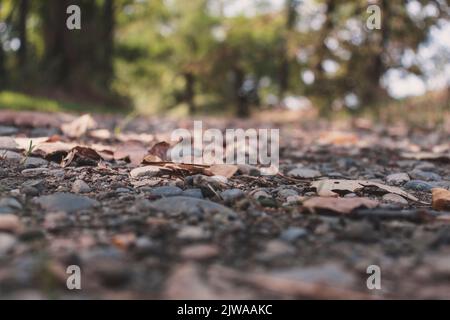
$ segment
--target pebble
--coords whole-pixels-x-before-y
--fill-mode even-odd
[[[191,189],[188,189],[183,191],[182,195],[188,197],[198,198],[199,199],[203,199],[203,195],[201,189],[195,188]]]
[[[202,228],[197,226],[196,226],[184,226],[179,230],[177,234],[177,238],[183,240],[203,240],[209,237],[208,233]]]
[[[297,227],[289,227],[289,228],[285,230],[281,233],[280,238],[284,241],[289,242],[293,242],[297,240],[306,236],[307,236],[308,232],[306,229]]]
[[[386,202],[393,203],[401,205],[408,205],[408,201],[401,196],[396,194],[390,193],[386,194],[381,198]]]
[[[30,177],[40,176],[41,175],[46,174],[50,171],[46,168],[31,168],[29,169],[25,169],[21,171],[21,173],[23,176]]]
[[[208,200],[199,199],[191,197],[179,196],[174,196],[174,197],[158,199],[157,201],[149,202],[149,206],[168,215],[173,216],[177,216],[183,214],[190,216],[202,216],[205,214],[220,214],[229,217],[235,217],[236,213],[230,209],[220,204],[218,204]]]
[[[212,258],[216,257],[219,253],[219,249],[216,246],[207,244],[199,244],[195,245],[191,245],[182,249],[181,252],[181,256],[186,259],[195,260],[203,260]]]
[[[264,250],[261,254],[257,255],[259,260],[268,261],[286,256],[291,255],[295,253],[295,249],[289,244],[283,241],[277,240],[272,240],[267,243],[267,244]]]
[[[178,196],[182,194],[183,192],[183,190],[178,187],[170,186],[162,186],[160,187],[152,188],[150,192],[150,194],[154,196],[169,197]]]
[[[282,190],[278,191],[278,196],[282,198],[287,198],[291,196],[298,196],[298,192],[296,190],[290,189],[280,189]]]
[[[242,164],[243,165],[238,165],[238,172],[242,175],[256,176],[260,176],[261,174],[260,170],[254,166]]]
[[[7,233],[0,233],[0,257],[6,254],[13,248],[16,243],[16,239],[14,236]]]
[[[129,189],[125,188],[118,188],[114,191],[117,193],[129,193],[130,191]]]
[[[311,169],[303,168],[297,168],[290,171],[289,171],[287,175],[291,177],[305,179],[311,179],[320,177],[322,175],[319,171]]]
[[[10,197],[6,198],[1,198],[0,201],[0,207],[8,207],[14,210],[20,210],[22,209],[22,205],[21,204],[17,199]]]
[[[28,196],[36,196],[40,194],[40,192],[43,192],[45,188],[45,181],[43,180],[28,180],[23,183],[21,188],[20,191],[24,194]]]
[[[155,166],[145,166],[143,167],[139,167],[132,170],[131,169],[130,175],[132,178],[147,177],[152,177],[157,176],[160,172],[161,171],[159,167]]]
[[[432,163],[430,162],[422,162],[420,163],[413,168],[415,169],[423,171],[432,171],[436,170],[436,166]]]
[[[271,196],[267,191],[263,190],[256,190],[250,194],[254,197],[254,199],[258,200],[259,199],[267,198],[271,198]]]
[[[220,195],[225,202],[226,203],[230,204],[236,201],[245,197],[245,193],[242,190],[238,189],[229,189],[220,193]]]
[[[17,133],[18,131],[18,129],[14,127],[8,126],[0,126],[0,136],[4,136],[13,135]]]
[[[71,191],[75,193],[87,193],[91,192],[91,189],[87,183],[82,180],[78,179],[73,182]]]
[[[22,155],[16,152],[5,150],[0,150],[0,157],[4,157],[6,160],[15,161],[13,162],[18,162],[22,159]]]
[[[405,173],[396,173],[394,174],[389,175],[386,177],[386,181],[388,184],[397,185],[402,185],[407,182],[410,181],[410,177]]]
[[[418,180],[411,180],[404,185],[404,188],[411,190],[418,191],[430,191],[433,187],[432,185],[424,181]]]
[[[1,214],[0,217],[0,231],[12,232],[14,233],[18,232],[22,229],[22,225],[19,219],[16,215],[10,214]]]
[[[27,168],[32,168],[43,167],[48,165],[48,161],[44,159],[35,157],[27,157],[24,162],[24,166]]]
[[[54,194],[40,197],[35,200],[43,209],[49,212],[59,211],[71,213],[81,210],[89,209],[94,206],[98,205],[98,202],[85,196],[78,195],[70,193],[56,193]]]
[[[420,169],[415,169],[411,171],[410,170],[409,174],[413,179],[427,181],[438,181],[442,180],[442,177],[440,175],[433,172],[418,170]]]

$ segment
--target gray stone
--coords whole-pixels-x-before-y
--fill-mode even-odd
[[[91,189],[87,183],[82,180],[78,179],[73,182],[71,191],[75,193],[87,193],[91,192]]]
[[[236,213],[230,209],[222,205],[209,201],[192,197],[178,196],[167,198],[163,198],[149,203],[150,207],[156,210],[161,211],[168,215],[173,216],[177,216],[183,214],[195,216],[201,216],[205,214],[219,214],[224,215],[228,217],[235,217]]]
[[[6,198],[4,198],[0,199],[0,207],[8,207],[14,210],[20,210],[22,209],[22,205],[21,204],[17,199],[10,197]]]
[[[161,169],[159,167],[155,166],[145,166],[143,167],[139,167],[132,170],[131,169],[130,175],[132,178],[147,177],[152,177],[156,176],[160,173]]]
[[[182,195],[188,197],[198,198],[199,199],[203,199],[203,195],[201,189],[195,188],[191,189],[188,189],[183,191]]]
[[[16,152],[11,151],[7,150],[0,150],[0,158],[3,158],[7,160],[17,162],[21,161],[22,157],[22,155]]]
[[[8,126],[4,126],[0,125],[0,136],[4,136],[13,135],[17,133],[18,131],[18,129],[14,127]]]
[[[12,150],[16,150],[20,147],[18,145],[12,137],[4,136],[0,136],[0,149]]]
[[[48,165],[48,161],[44,159],[35,157],[27,157],[24,162],[24,166],[27,168],[32,168],[43,167]]]
[[[16,238],[13,236],[7,233],[0,233],[0,257],[6,254],[13,248],[16,243]]]
[[[232,203],[239,199],[241,199],[245,197],[245,193],[242,190],[238,189],[229,189],[220,193],[220,195],[225,202],[228,203]]]
[[[263,190],[259,189],[261,190],[256,190],[252,192],[251,193],[252,197],[257,200],[259,199],[268,198],[272,198],[272,197],[267,191]]]
[[[278,196],[283,198],[287,198],[291,196],[298,196],[298,192],[296,190],[290,189],[282,189],[278,191]]]
[[[304,237],[307,236],[308,232],[306,229],[297,227],[289,227],[289,228],[285,230],[281,233],[280,238],[285,241],[290,242],[296,241],[296,240]]]
[[[170,197],[177,196],[182,194],[183,190],[178,187],[174,186],[162,186],[160,187],[152,188],[150,192],[151,195],[155,196]]]
[[[433,187],[432,185],[424,181],[418,180],[411,180],[404,185],[404,188],[411,190],[418,191],[430,191]]]
[[[416,180],[431,181],[438,181],[442,180],[442,177],[439,175],[435,173],[427,171],[423,171],[418,169],[415,169],[410,172],[409,173],[409,174],[412,178]]]
[[[290,171],[289,171],[287,175],[292,177],[304,179],[311,179],[320,177],[322,175],[319,171],[311,169],[303,168],[297,168]]]
[[[418,164],[413,168],[415,169],[423,171],[432,171],[436,170],[436,166],[433,163],[429,162],[422,162]]]
[[[46,168],[33,168],[29,169],[26,169],[22,170],[21,174],[24,176],[29,177],[33,177],[47,174],[50,171]]]
[[[184,240],[202,240],[207,239],[209,235],[208,234],[204,229],[198,226],[184,226],[179,230],[177,234],[177,238]]]
[[[402,185],[407,182],[410,181],[410,177],[405,173],[396,173],[394,174],[389,175],[386,177],[386,181],[388,184],[397,185]]]
[[[386,202],[393,203],[401,205],[408,205],[408,201],[401,196],[396,194],[390,193],[386,194],[382,197],[382,200]]]
[[[56,193],[51,195],[46,196],[42,196],[36,199],[36,203],[37,203],[45,210],[49,212],[52,211],[54,212],[59,211],[71,213],[81,210],[88,209],[99,204],[94,200],[87,197],[70,193]]]
[[[129,189],[125,188],[118,188],[114,191],[117,193],[129,193],[130,191]]]
[[[260,176],[261,174],[260,170],[257,168],[256,167],[244,164],[242,165],[238,165],[238,169],[239,173],[243,175],[256,176]]]

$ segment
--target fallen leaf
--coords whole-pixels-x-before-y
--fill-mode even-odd
[[[434,210],[441,211],[450,211],[450,191],[445,189],[439,188],[434,188],[430,191],[432,191],[432,207]]]
[[[97,165],[99,161],[104,160],[94,149],[86,147],[76,146],[69,152],[62,162],[62,166],[65,167],[74,162],[78,165],[89,165],[93,166]]]
[[[327,210],[339,213],[345,214],[349,214],[354,210],[361,207],[371,208],[375,208],[379,205],[378,201],[372,200],[368,198],[341,198],[319,197],[315,197],[304,201],[303,206],[309,210],[314,213],[318,210]]]
[[[148,155],[151,157],[147,159],[147,161],[151,161],[151,159],[160,159],[160,161],[166,161],[170,160],[167,153],[171,146],[170,144],[164,141],[157,143],[149,150]],[[152,158],[152,156],[158,157],[156,158]]]
[[[358,136],[355,135],[355,134],[337,131],[332,131],[330,132],[322,133],[319,139],[319,143],[322,144],[345,145],[352,145],[356,144],[359,140]]]
[[[214,164],[216,165],[211,165],[207,170],[212,174],[210,175],[222,176],[228,178],[232,177],[237,171],[238,171],[239,167],[235,165],[221,164]]]
[[[402,153],[401,156],[406,159],[423,160],[450,161],[450,154],[437,153],[431,152],[417,152],[415,153]]]
[[[382,184],[374,182],[363,180],[337,180],[327,179],[325,180],[320,180],[312,182],[311,186],[316,188],[318,195],[322,197],[338,197],[339,195],[334,191],[342,191],[355,192],[362,189],[366,187],[374,186],[387,192],[397,194],[406,198],[414,201],[419,202],[419,199],[397,187],[389,186]]]
[[[10,137],[0,137],[0,149],[4,150],[8,150],[15,151],[20,149],[20,147],[16,142],[14,138]]]
[[[142,164],[143,160],[147,153],[147,149],[139,142],[135,142],[129,141],[131,142],[124,143],[118,146],[117,147],[114,152],[114,160],[126,160],[131,162],[132,164],[137,165]]]
[[[86,114],[68,123],[66,123],[61,125],[61,129],[65,135],[71,138],[78,138],[84,135],[85,135],[88,130],[93,129],[97,126],[97,124],[90,114]]]

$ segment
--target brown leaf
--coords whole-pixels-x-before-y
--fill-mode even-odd
[[[205,170],[209,171],[212,175],[222,176],[228,178],[232,177],[237,171],[238,171],[239,167],[235,165],[221,164],[214,164],[216,165],[212,165],[207,169]]]
[[[65,167],[74,162],[78,165],[83,166],[81,165],[85,165],[96,166],[99,161],[103,160],[102,158],[94,149],[86,147],[77,146],[72,149],[62,161],[62,166]]]
[[[351,213],[354,210],[361,207],[371,208],[375,208],[379,205],[378,201],[372,200],[368,198],[341,198],[319,197],[315,197],[304,201],[303,206],[309,210],[314,213],[318,210],[327,210],[338,213],[347,214]]]
[[[148,155],[151,156],[155,156],[161,160],[162,161],[168,161],[169,159],[168,155],[167,153],[171,146],[170,144],[164,141],[157,143],[149,150]],[[157,159],[155,158],[153,157],[153,159]]]
[[[318,195],[322,197],[338,197],[339,195],[334,191],[342,191],[355,192],[364,188],[365,187],[374,186],[387,192],[388,193],[393,193],[414,201],[419,202],[419,199],[397,187],[389,186],[382,184],[365,180],[337,180],[328,179],[324,180],[320,180],[312,182],[311,186],[316,188]]]
[[[98,125],[97,124],[93,118],[89,114],[85,114],[69,123],[66,123],[61,125],[61,129],[65,135],[71,138],[78,138],[86,134],[87,131],[96,127]]]
[[[450,191],[445,189],[439,188],[433,188],[432,191],[432,207],[434,210],[441,211],[450,211]]]

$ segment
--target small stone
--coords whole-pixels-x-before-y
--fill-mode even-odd
[[[20,148],[19,147],[14,138],[6,136],[0,136],[0,149],[12,150],[16,150]]]
[[[21,174],[24,176],[29,177],[41,176],[42,175],[47,174],[49,170],[46,168],[29,168],[31,169],[26,169],[22,170]]]
[[[288,204],[292,204],[299,203],[302,199],[302,197],[301,197],[297,195],[298,196],[288,196],[286,199],[286,203]]]
[[[308,232],[306,229],[297,227],[289,227],[289,228],[283,231],[280,236],[281,239],[287,242],[292,242],[296,241],[296,240],[304,237],[307,236]]]
[[[118,188],[114,191],[117,193],[129,193],[130,191],[129,189],[125,188]]]
[[[21,204],[17,199],[10,197],[6,198],[1,198],[0,201],[0,207],[8,207],[14,210],[20,210],[22,209],[22,205]]]
[[[382,200],[386,202],[393,203],[401,205],[408,205],[408,201],[399,195],[391,193],[387,193],[389,194],[385,194],[382,198]]]
[[[442,180],[442,177],[439,175],[433,172],[418,170],[420,169],[415,169],[410,172],[409,173],[409,174],[413,179],[427,181],[438,181]]]
[[[242,165],[238,165],[238,172],[242,175],[256,176],[260,176],[261,174],[260,170],[253,166],[244,164]]]
[[[269,193],[264,190],[256,190],[251,193],[251,194],[253,198],[257,200],[265,198],[272,198],[272,197]]]
[[[82,180],[76,179],[72,185],[72,187],[71,191],[75,193],[87,193],[91,192],[91,189],[87,183]]]
[[[418,191],[427,191],[429,192],[434,187],[428,183],[424,181],[418,180],[411,180],[404,185],[404,188],[411,190]]]
[[[295,252],[294,248],[289,244],[283,241],[277,240],[272,240],[267,243],[267,244],[264,251],[260,254],[258,255],[258,259],[260,260],[264,260],[264,261],[276,259],[285,256],[294,254]]]
[[[48,165],[48,161],[44,159],[35,157],[27,157],[24,162],[24,166],[27,168],[34,168],[43,167]]]
[[[282,190],[278,191],[278,196],[282,198],[287,198],[291,196],[298,196],[298,192],[296,190],[290,189],[280,189]]]
[[[203,260],[212,258],[216,257],[219,253],[219,251],[217,247],[213,245],[203,244],[199,244],[197,245],[193,245],[183,248],[181,252],[181,256],[186,259],[195,260]]]
[[[175,197],[163,198],[152,202],[148,202],[148,205],[152,208],[159,211],[163,212],[168,215],[173,216],[177,216],[183,214],[190,216],[202,216],[206,214],[218,214],[223,215],[227,217],[235,217],[236,213],[230,209],[220,204],[210,201],[191,197],[179,196],[173,196]]]
[[[201,199],[203,199],[203,195],[201,189],[195,188],[191,189],[188,189],[183,191],[182,196],[191,197]]]
[[[8,126],[0,126],[0,136],[7,136],[16,134],[18,131],[18,129],[14,127]]]
[[[177,196],[182,194],[183,192],[183,190],[178,187],[170,186],[160,186],[162,187],[158,187],[151,189],[150,194],[154,196],[169,197]]]
[[[57,193],[50,195],[46,196],[42,196],[36,199],[36,202],[45,210],[50,212],[54,212],[59,211],[71,213],[82,210],[85,210],[97,205],[98,205],[98,202],[87,197],[79,195],[68,193]]]
[[[153,177],[159,175],[161,170],[159,167],[155,166],[146,166],[142,167],[139,167],[132,170],[131,169],[130,175],[132,178],[147,177]]]
[[[19,219],[16,215],[10,214],[1,214],[0,217],[0,231],[12,232],[15,233],[19,232],[22,228],[22,225]]]
[[[386,177],[386,181],[388,184],[395,185],[402,185],[407,182],[410,181],[410,177],[405,173],[396,173],[394,174],[389,175]]]
[[[242,190],[238,189],[229,189],[220,193],[220,195],[225,202],[226,203],[231,204],[237,200],[241,199],[245,197],[245,193]]]
[[[322,175],[319,171],[311,169],[303,168],[297,168],[290,171],[289,171],[287,175],[291,177],[305,179],[311,179],[320,177]]]
[[[0,233],[0,257],[6,254],[13,248],[16,243],[16,238],[13,236],[9,234],[5,233]]]
[[[22,157],[22,155],[16,152],[5,150],[0,150],[0,158],[3,158],[7,160],[17,162],[21,161]]]
[[[182,240],[203,240],[208,238],[208,234],[207,233],[203,228],[196,226],[184,226],[177,234],[177,238],[181,239]]]
[[[422,162],[420,163],[413,168],[415,169],[423,171],[432,171],[436,170],[436,166],[432,163],[430,162]]]

